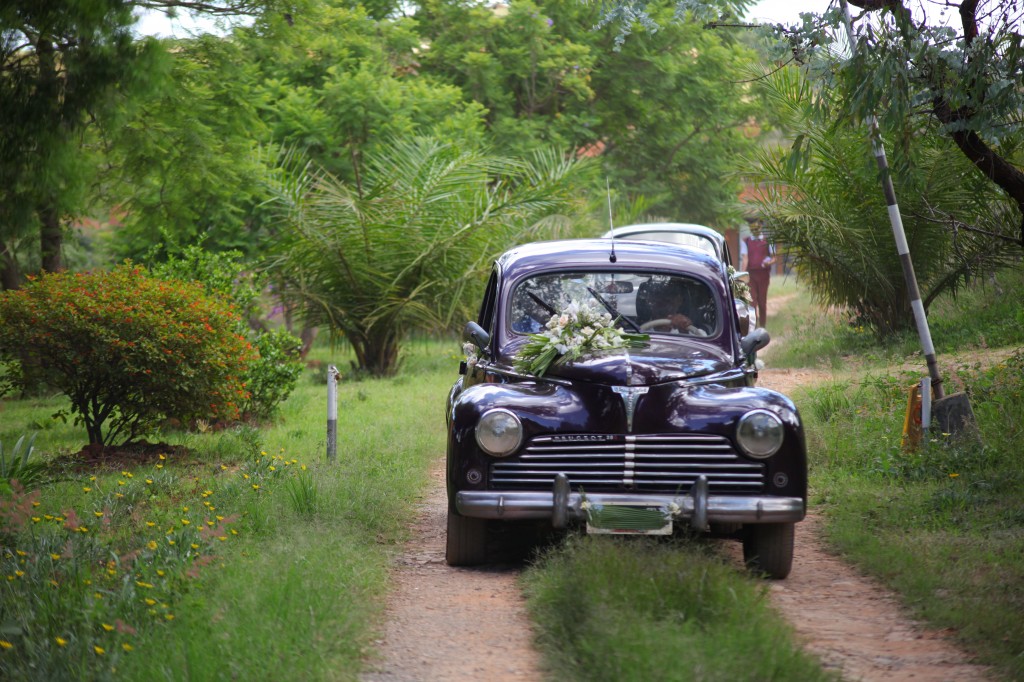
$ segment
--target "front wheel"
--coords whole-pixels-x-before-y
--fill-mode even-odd
[[[450,566],[474,566],[486,562],[487,528],[487,520],[461,516],[450,510],[447,516],[446,563]]]
[[[795,523],[775,523],[773,524],[752,524],[746,526],[743,536],[743,554],[746,565],[753,571],[763,574],[772,579],[785,579],[791,571],[794,549]]]

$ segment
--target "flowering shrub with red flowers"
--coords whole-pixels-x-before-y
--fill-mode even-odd
[[[90,444],[115,444],[132,441],[152,431],[164,418],[234,420],[250,394],[243,380],[249,365],[259,354],[238,331],[238,316],[227,304],[206,294],[199,284],[156,279],[140,266],[127,263],[106,272],[45,274],[28,282],[24,288],[0,294],[0,356],[8,366],[28,368],[35,377],[67,394],[77,421],[85,425]]]

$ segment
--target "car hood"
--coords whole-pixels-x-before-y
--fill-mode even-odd
[[[570,362],[555,362],[548,368],[547,375],[571,380],[612,385],[628,385],[641,386],[706,376],[734,368],[733,359],[720,348],[709,343],[696,342],[690,338],[683,342],[669,338],[652,337],[648,345],[642,348],[631,348],[600,351]]]

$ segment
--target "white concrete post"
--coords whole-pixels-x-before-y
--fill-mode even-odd
[[[337,387],[339,376],[338,370],[333,364],[328,367],[327,385],[328,389],[327,404],[327,459],[332,462],[336,460],[337,452]]]

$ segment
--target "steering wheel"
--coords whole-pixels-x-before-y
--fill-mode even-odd
[[[667,318],[656,319],[650,320],[640,325],[640,331],[649,331],[656,328],[665,327],[671,328],[672,324],[671,320]]]

